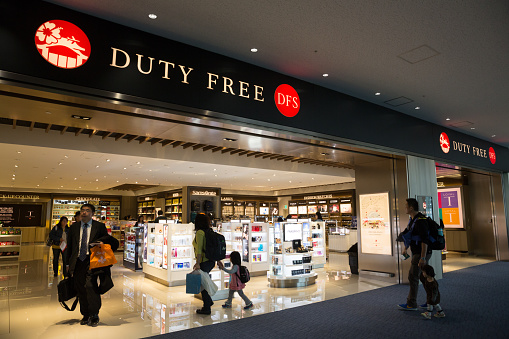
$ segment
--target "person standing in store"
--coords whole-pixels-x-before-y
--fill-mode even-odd
[[[74,222],[80,222],[81,220],[81,212],[79,211],[77,211],[74,216]]]
[[[58,265],[60,254],[62,253],[63,271],[64,276],[67,276],[66,268],[67,262],[66,257],[62,252],[61,247],[62,242],[66,241],[66,236],[68,229],[68,217],[62,216],[59,221],[57,225],[54,226],[50,232],[49,237],[53,242],[52,246],[53,254],[53,265],[54,277],[58,276]]]
[[[83,317],[80,322],[81,325],[97,326],[99,322],[99,311],[101,307],[101,297],[99,293],[90,282],[90,278],[87,274],[89,270],[90,262],[90,248],[105,243],[110,243],[110,238],[104,223],[99,222],[91,219],[95,212],[95,207],[90,204],[85,204],[81,206],[80,215],[81,220],[72,224],[69,230],[67,240],[68,269],[70,276],[74,278],[75,286],[80,305],[80,311]]]
[[[320,211],[317,211],[316,214],[316,221],[323,221],[323,219]]]
[[[163,212],[164,211],[160,210],[157,212],[158,216],[154,221],[154,223],[159,223],[160,220],[165,220],[167,219],[163,216]]]
[[[195,222],[195,228],[196,234],[193,243],[194,251],[196,260],[196,264],[194,266],[194,270],[200,269],[208,274],[215,266],[215,261],[209,261],[205,255],[206,241],[205,234],[211,227],[211,222],[208,216],[201,213],[196,215]],[[201,309],[196,310],[196,313],[206,315],[210,315],[213,302],[208,292],[204,289],[201,293],[202,294],[203,306]]]
[[[411,264],[408,277],[410,288],[406,303],[397,305],[402,309],[407,310],[417,310],[417,297],[419,284],[419,280],[424,283],[425,279],[421,272],[421,268],[429,262],[432,253],[431,249],[428,249],[428,237],[429,231],[426,218],[421,212],[420,214],[417,200],[412,198],[407,198],[405,208],[410,217],[406,232],[410,232],[410,248],[412,253],[411,258]],[[406,245],[402,253],[404,256],[407,252]]]

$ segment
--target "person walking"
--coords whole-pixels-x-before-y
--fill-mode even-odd
[[[422,273],[425,279],[423,283],[427,296],[427,311],[420,314],[427,319],[431,319],[434,307],[437,311],[434,316],[438,318],[444,318],[445,314],[439,303],[440,303],[440,295],[438,283],[435,278],[435,273],[433,267],[429,265],[424,265],[422,268]]]
[[[244,300],[245,304],[244,310],[252,309],[253,304],[248,297],[244,294],[243,290],[246,285],[240,281],[240,277],[241,257],[239,252],[233,251],[230,255],[230,261],[233,266],[230,270],[226,269],[221,261],[218,261],[218,267],[222,270],[230,275],[229,286],[229,293],[228,298],[224,305],[221,306],[224,308],[232,308],[232,301],[235,291]]]
[[[205,214],[200,213],[196,215],[195,222],[195,229],[196,233],[193,242],[194,251],[196,260],[196,263],[193,268],[196,270],[200,269],[208,274],[215,266],[215,262],[208,259],[205,254],[206,243],[206,239],[205,232],[211,231],[211,223],[209,217]],[[204,288],[201,293],[202,294],[203,306],[201,309],[196,310],[196,313],[206,315],[211,315],[211,307],[213,303],[212,299],[208,293]]]
[[[419,284],[419,280],[424,283],[424,278],[421,273],[421,268],[429,262],[432,253],[431,249],[428,249],[428,237],[429,231],[426,218],[421,212],[420,214],[417,200],[412,198],[408,198],[405,205],[406,213],[410,215],[410,220],[405,231],[404,232],[409,239],[408,246],[405,242],[405,247],[401,254],[406,255],[409,246],[412,252],[411,259],[411,265],[409,271],[408,277],[410,288],[406,303],[397,305],[404,310],[417,310],[417,297]]]
[[[61,252],[62,254],[62,269],[64,276],[67,276],[67,272],[66,267],[67,263],[66,256],[62,252],[61,246],[62,242],[66,240],[66,236],[68,229],[68,217],[62,216],[59,221],[58,224],[53,227],[49,234],[49,238],[53,241],[52,247],[53,253],[53,266],[54,276],[57,277],[58,275],[58,265]]]
[[[68,269],[70,276],[74,278],[74,281],[80,306],[80,312],[83,317],[80,322],[81,325],[97,326],[99,322],[99,311],[101,307],[101,297],[98,291],[91,282],[91,277],[88,275],[90,263],[90,248],[105,243],[111,243],[110,238],[104,223],[92,220],[92,217],[95,211],[95,207],[90,204],[83,204],[80,210],[80,214],[81,220],[72,224],[68,233],[68,242],[66,251],[68,256]]]

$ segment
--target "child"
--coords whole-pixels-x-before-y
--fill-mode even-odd
[[[230,275],[229,288],[229,295],[227,300],[224,305],[221,306],[224,308],[232,308],[232,301],[235,291],[237,291],[239,295],[244,301],[246,306],[243,308],[247,310],[253,307],[252,303],[247,297],[242,290],[245,288],[245,284],[240,281],[239,273],[241,265],[241,257],[239,252],[233,251],[230,255],[230,260],[233,266],[231,270],[225,269],[223,263],[220,261],[218,261],[218,267]]]
[[[440,305],[439,306],[440,299],[440,295],[437,282],[434,277],[435,277],[435,273],[433,267],[429,265],[424,265],[422,268],[422,273],[425,278],[423,282],[424,286],[427,296],[427,312],[421,313],[426,319],[431,319],[432,312],[434,306],[438,312],[434,316],[438,318],[442,318],[446,316],[445,315]]]

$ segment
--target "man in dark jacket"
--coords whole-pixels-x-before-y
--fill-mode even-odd
[[[84,204],[81,208],[81,221],[73,223],[70,227],[68,234],[67,245],[68,266],[69,273],[74,279],[76,290],[80,305],[80,311],[83,316],[80,325],[98,326],[99,318],[98,314],[101,306],[101,302],[100,291],[89,282],[87,284],[87,277],[90,281],[89,271],[90,261],[90,248],[103,243],[111,243],[111,237],[107,232],[105,224],[91,219],[96,209],[92,204]]]
[[[411,265],[408,277],[410,289],[407,299],[407,303],[398,305],[401,309],[408,310],[417,310],[417,299],[419,280],[424,280],[420,269],[429,262],[432,253],[431,249],[428,249],[428,240],[429,230],[426,217],[421,213],[419,211],[418,203],[416,199],[410,198],[406,200],[406,213],[410,215],[410,220],[408,224],[406,232],[410,232],[410,241],[409,245],[412,253],[411,258]],[[404,256],[407,252],[408,247],[405,246],[405,248],[402,252]]]

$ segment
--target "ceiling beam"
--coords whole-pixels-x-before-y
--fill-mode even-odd
[[[13,119],[13,129],[16,129],[16,119]]]
[[[186,149],[194,145],[198,145],[196,143],[188,142],[186,143],[185,143],[182,145],[183,149]]]
[[[161,144],[163,147],[172,143],[176,141],[177,140],[164,140],[160,142],[162,143]]]
[[[202,148],[206,146],[205,144],[197,144],[192,147],[194,151],[195,150]]]
[[[216,148],[212,149],[212,153],[214,153],[224,149],[224,147],[217,146],[219,147],[214,147]]]
[[[149,140],[151,138],[147,136],[148,137],[145,137],[140,140],[139,139],[139,144],[141,144]]]
[[[115,137],[115,141],[117,141],[125,136],[127,134],[121,134]]]
[[[266,154],[267,153],[260,152],[254,156],[256,157],[254,158],[258,158]]]
[[[94,136],[97,131],[98,130],[96,130],[92,130],[89,135],[89,138],[92,138],[93,134]]]
[[[102,136],[102,138],[103,140],[110,136],[113,132],[108,132]]]
[[[235,149],[233,148],[225,148],[221,150],[222,155],[223,154],[231,151]]]
[[[242,156],[247,154],[251,151],[245,150],[237,154],[240,156]]]
[[[181,141],[174,141],[176,142],[172,143],[172,146],[175,148],[185,143]]]
[[[65,133],[68,127],[69,126],[64,126],[60,133],[62,135]]]
[[[128,143],[129,143],[135,139],[139,137],[140,136],[134,135],[132,136],[128,138],[127,137]]]
[[[83,128],[80,128],[75,132],[75,136],[78,136],[83,130]]]
[[[264,155],[263,154],[262,159],[270,158],[268,157],[270,157],[274,155],[274,154],[269,153]]]
[[[239,153],[243,151],[242,149],[236,149],[232,151],[231,150],[230,155],[233,155]]]
[[[34,127],[35,123],[35,121],[32,121],[30,125],[30,126],[29,130],[32,131]]]
[[[260,152],[254,151],[250,151],[248,155],[247,153],[247,157],[250,157],[255,155],[259,153]]]
[[[212,145],[208,145],[202,148],[204,149],[202,149],[204,152],[210,150],[214,148],[215,148],[217,147]]]
[[[45,130],[46,133],[48,133],[51,128],[52,124],[48,124]]]

